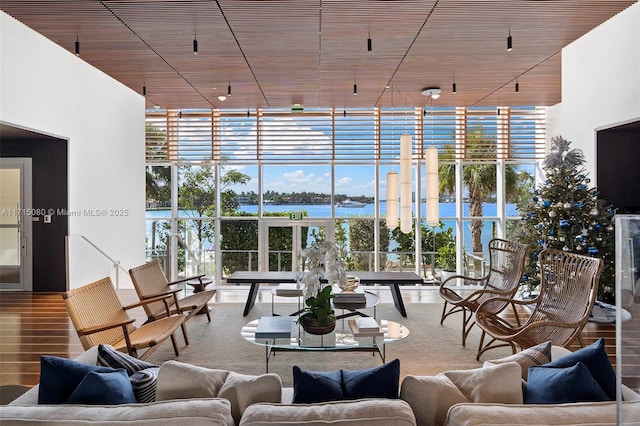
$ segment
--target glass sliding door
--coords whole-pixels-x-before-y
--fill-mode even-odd
[[[31,204],[31,158],[6,158],[0,160],[0,290],[32,291],[32,285],[31,232],[33,219],[45,219],[44,213],[33,211]]]
[[[331,222],[321,221],[306,221],[291,223],[292,222],[276,221],[278,222],[267,223],[266,228],[265,237],[263,243],[266,264],[264,270],[271,271],[296,271],[301,270],[302,265],[299,264],[298,253],[303,249],[320,240],[331,240],[333,236]],[[330,232],[332,235],[328,237],[327,232]]]

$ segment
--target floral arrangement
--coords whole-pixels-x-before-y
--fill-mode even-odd
[[[303,261],[306,270],[299,273],[296,278],[297,282],[303,286],[304,298],[315,297],[325,286],[334,284],[345,285],[347,281],[347,265],[340,249],[335,243],[327,241],[319,241],[307,248],[301,250],[299,256]],[[326,283],[322,284],[320,279],[324,279]]]

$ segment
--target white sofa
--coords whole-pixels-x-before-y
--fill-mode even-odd
[[[250,376],[187,365],[170,361],[162,366],[158,379],[157,402],[101,406],[91,405],[38,405],[38,386],[34,387],[8,405],[0,407],[0,425],[20,425],[37,423],[56,425],[85,424],[98,425],[120,423],[148,425],[176,424],[205,425],[267,426],[288,424],[363,425],[447,425],[456,426],[486,424],[504,425],[535,424],[543,425],[604,424],[616,425],[616,402],[606,402],[539,405],[523,404],[521,366],[514,362],[488,364],[478,369],[447,372],[436,376],[405,376],[400,386],[400,399],[371,399],[309,404],[291,404],[292,388],[282,388],[280,378],[273,374]],[[637,425],[640,418],[640,396],[624,387],[626,418],[635,420]],[[92,348],[75,359],[84,363],[96,363],[96,348]],[[554,348],[554,357],[564,354],[566,350]]]
[[[103,425],[123,424],[132,425],[239,425],[271,425],[287,423],[307,424],[313,421],[318,424],[361,426],[369,425],[416,426],[415,418],[409,405],[400,399],[390,400],[367,399],[342,402],[311,404],[283,404],[283,397],[291,401],[292,392],[290,388],[283,389],[280,378],[274,374],[248,376],[221,370],[215,370],[169,361],[160,367],[156,392],[157,402],[113,405],[38,405],[39,386],[35,386],[8,405],[0,406],[0,424],[7,426],[39,423],[56,426],[80,424]],[[95,365],[97,357],[97,346],[81,354],[75,360],[83,363]]]

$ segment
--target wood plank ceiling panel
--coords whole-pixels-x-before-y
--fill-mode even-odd
[[[372,0],[100,0],[2,0],[1,9],[73,53],[77,36],[81,47],[80,57],[139,93],[147,86],[147,107],[177,108],[288,108],[296,102],[308,108],[317,107],[353,108],[391,105],[391,86],[396,95],[394,105],[425,105],[428,101],[420,93],[424,86],[439,86],[444,92],[436,104],[444,106],[519,105],[552,105],[560,102],[560,53],[562,48],[635,2],[631,0],[566,0],[544,1],[512,0],[410,0],[394,1]],[[506,39],[510,30],[513,40],[513,51],[506,52]],[[199,55],[193,55],[193,37],[198,39]],[[229,84],[233,94],[223,102],[217,98],[226,95]],[[454,78],[458,89],[455,95],[450,91]],[[366,51],[369,34],[372,40],[372,51]],[[516,78],[520,86],[520,93],[513,91]],[[358,88],[357,96],[352,95],[354,82]]]

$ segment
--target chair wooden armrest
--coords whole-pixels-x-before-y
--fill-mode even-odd
[[[184,278],[167,283],[167,285],[172,285],[181,283],[192,280],[197,279],[202,280],[200,279],[206,275],[204,274],[201,274],[193,276]]]
[[[180,289],[174,289],[163,292],[151,294],[142,296],[140,298],[141,302],[149,301],[147,302],[149,302],[161,300],[162,298],[166,298],[177,294],[183,290]]]
[[[160,301],[164,301],[171,296],[172,292],[174,297],[177,292],[182,291],[176,288],[176,290],[165,293],[151,297],[143,299],[136,303],[122,307],[126,310],[146,305],[147,304]]]
[[[126,330],[126,325],[132,324],[136,320],[133,318],[127,319],[129,320],[114,323],[106,324],[98,326],[92,327],[88,327],[83,329],[79,329],[77,332],[78,336],[88,335],[114,328],[118,327],[122,327]]]
[[[126,310],[137,307],[160,301],[164,303],[165,313],[167,317],[171,316],[171,309],[170,304],[168,301],[169,298],[173,297],[174,301],[173,302],[174,305],[178,306],[178,300],[177,293],[181,291],[180,289],[176,289],[159,295],[153,296],[140,300],[140,302],[123,307]]]

